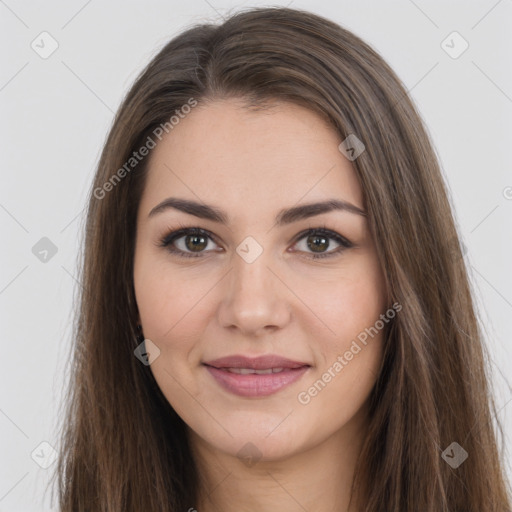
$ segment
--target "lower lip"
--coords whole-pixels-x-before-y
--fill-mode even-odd
[[[268,396],[277,392],[301,378],[309,368],[308,366],[292,369],[284,369],[282,372],[269,374],[247,374],[245,375],[233,373],[225,370],[205,365],[208,371],[223,388],[237,395],[247,397],[259,397]]]

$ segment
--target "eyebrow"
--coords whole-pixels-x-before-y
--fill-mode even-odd
[[[278,226],[292,223],[303,219],[333,211],[344,211],[366,217],[366,212],[358,207],[346,201],[337,199],[330,199],[322,202],[312,203],[286,209],[280,211],[276,217],[276,222]],[[152,217],[169,209],[175,209],[200,218],[209,220],[227,225],[229,220],[227,213],[213,206],[190,200],[170,197],[161,202],[150,211],[148,217]]]

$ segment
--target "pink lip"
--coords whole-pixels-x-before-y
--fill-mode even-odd
[[[223,388],[237,395],[247,397],[258,397],[271,395],[298,380],[311,366],[307,363],[294,361],[275,355],[267,355],[254,358],[248,358],[244,356],[234,355],[210,361],[204,363],[208,371]],[[266,374],[239,374],[230,372],[227,368],[243,368],[261,370],[272,368],[283,368],[282,372]]]

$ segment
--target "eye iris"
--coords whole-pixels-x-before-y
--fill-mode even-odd
[[[322,252],[322,249],[327,249],[329,245],[329,242],[327,238],[323,236],[319,235],[310,235],[307,239],[307,243],[309,248],[313,250],[314,252]],[[312,243],[311,240],[315,240]],[[317,251],[317,249],[321,249],[319,250]]]
[[[199,252],[207,246],[207,239],[205,236],[201,235],[187,235],[186,238],[186,245],[188,249],[193,251],[195,252]],[[190,246],[188,242],[193,239],[192,246],[191,244]],[[200,242],[196,241],[200,240]]]

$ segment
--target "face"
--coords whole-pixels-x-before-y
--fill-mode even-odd
[[[223,454],[257,456],[265,460],[284,458],[310,449],[337,434],[351,431],[363,412],[381,364],[384,315],[387,307],[383,276],[364,211],[362,191],[351,163],[337,148],[342,140],[319,116],[301,107],[284,103],[263,111],[247,111],[233,98],[195,107],[151,152],[146,186],[139,206],[133,282],[144,336],[161,351],[149,366],[165,397],[188,426],[195,440]],[[337,209],[303,207],[328,201],[339,201]]]

